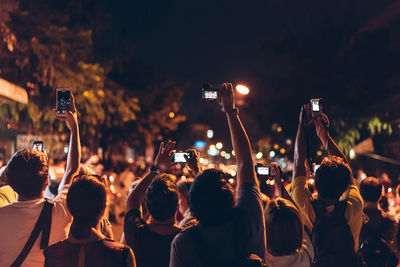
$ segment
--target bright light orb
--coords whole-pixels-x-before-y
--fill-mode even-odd
[[[351,149],[349,154],[350,158],[351,159],[355,159],[356,155],[355,150],[353,149]]]
[[[256,155],[257,160],[258,159],[261,159],[263,157],[263,153],[262,152],[258,152]]]
[[[209,139],[213,138],[214,134],[213,130],[209,129],[207,132],[207,136]]]
[[[275,155],[275,151],[270,151],[269,155],[271,156],[269,157],[274,157]]]
[[[216,145],[217,150],[218,149],[222,149],[223,148],[223,144],[220,142],[219,141]]]
[[[247,86],[240,84],[239,83],[236,87],[236,91],[240,94],[245,95],[249,94],[249,88]]]

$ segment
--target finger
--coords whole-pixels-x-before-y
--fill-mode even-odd
[[[160,155],[164,149],[164,142],[161,142],[158,153],[158,155]]]
[[[74,112],[76,112],[76,108],[75,103],[74,96],[72,92],[72,91],[70,92],[71,96],[70,109],[70,110]]]
[[[188,149],[184,152],[188,152],[194,154],[192,155],[196,154],[197,151],[194,149]]]
[[[172,151],[175,147],[176,143],[175,141],[171,143],[170,148]]]
[[[173,157],[174,153],[176,153],[176,150],[173,150],[169,151],[168,155],[169,157]]]
[[[232,94],[233,94],[233,85],[230,83],[226,83],[227,93]]]
[[[324,114],[321,114],[321,117],[326,127],[329,127],[329,121],[328,117]]]
[[[165,151],[170,150],[170,148],[172,141],[170,140],[168,140],[164,148]]]

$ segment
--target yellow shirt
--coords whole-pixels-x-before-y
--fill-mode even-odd
[[[0,208],[9,204],[17,201],[17,194],[11,187],[7,185],[7,186],[0,187]]]
[[[358,251],[359,241],[359,237],[362,225],[363,203],[359,190],[356,185],[350,185],[341,197],[341,200],[346,201],[347,205],[345,213],[345,217],[352,232],[355,245],[355,250]],[[311,202],[313,198],[311,193],[308,189],[307,184],[307,177],[296,177],[292,185],[292,197],[295,202],[304,213],[308,216],[309,220],[305,220],[304,224],[311,230],[316,217],[313,207]],[[332,212],[334,208],[334,205],[326,207],[328,212]]]

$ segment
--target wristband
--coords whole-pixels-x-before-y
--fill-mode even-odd
[[[161,171],[157,166],[153,165],[154,166],[151,166],[149,170],[151,171],[149,172],[155,172],[153,173],[160,174],[161,172]]]

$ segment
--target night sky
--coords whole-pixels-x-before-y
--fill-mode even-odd
[[[265,100],[265,106],[275,92],[271,92],[265,80],[272,73],[283,81],[289,80],[290,65],[287,57],[276,54],[266,53],[264,46],[278,42],[290,34],[300,39],[316,35],[327,25],[339,29],[345,29],[354,34],[389,5],[394,0],[342,0],[332,1],[310,0],[305,2],[296,0],[232,1],[186,1],[182,0],[166,1],[117,1],[104,1],[102,6],[96,8],[108,11],[111,24],[103,31],[100,44],[102,52],[106,58],[108,49],[119,50],[123,58],[127,45],[136,59],[155,72],[168,76],[182,84],[185,89],[184,103],[181,111],[188,116],[188,122],[207,122],[207,118],[218,116],[216,122],[223,118],[215,105],[204,103],[200,98],[200,91],[203,83],[218,84],[225,81],[234,83],[243,82],[251,88],[251,94],[247,97],[249,106],[255,98]],[[292,126],[291,135],[295,133],[299,108],[305,99],[322,95],[324,88],[315,88],[312,96],[300,91],[290,92],[282,92],[282,112],[290,113],[286,118],[294,118],[286,123]],[[275,114],[261,114],[257,117],[248,117],[244,123],[255,129],[258,121],[263,120],[263,116],[271,116]],[[295,107],[285,107],[284,98],[292,98],[299,99]],[[221,134],[226,135],[226,128]],[[348,38],[343,43],[349,43]]]
[[[268,88],[257,88],[257,81],[265,73],[285,64],[286,59],[264,54],[262,48],[263,44],[280,38],[289,32],[299,36],[311,34],[325,23],[333,23],[338,25],[359,28],[375,16],[392,1],[387,0],[351,1],[347,0],[331,1],[296,1],[292,0],[280,1],[273,0],[255,1],[185,1],[181,0],[167,1],[156,1],[116,1],[108,7],[113,17],[110,29],[104,33],[107,37],[104,46],[108,49],[124,49],[119,46],[121,40],[131,42],[135,55],[155,71],[169,75],[187,86],[185,100],[191,102],[183,108],[191,113],[198,109],[191,108],[198,97],[201,86],[204,82],[217,83],[224,81],[243,82],[251,86],[256,90],[261,90],[268,94]]]

